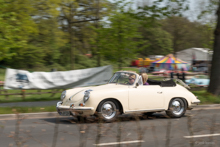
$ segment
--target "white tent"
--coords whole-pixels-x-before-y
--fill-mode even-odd
[[[196,61],[211,61],[212,59],[213,50],[212,52],[210,49],[204,48],[188,48],[190,49],[181,50],[183,51],[176,52],[176,57],[189,63],[190,64],[191,64],[193,59]]]

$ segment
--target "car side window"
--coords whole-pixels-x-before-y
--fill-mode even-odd
[[[143,85],[142,76],[139,76],[138,80],[138,84],[141,85]]]

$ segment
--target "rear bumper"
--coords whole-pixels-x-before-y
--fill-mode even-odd
[[[198,105],[200,102],[201,101],[197,99],[197,100],[192,101],[191,104]]]
[[[191,110],[195,107],[192,106],[198,105],[200,102],[201,101],[197,99],[193,101],[192,100],[191,104],[187,109],[187,110]]]
[[[93,112],[94,108],[92,107],[74,107],[66,106],[62,106],[60,102],[58,102],[57,105],[56,110],[57,108],[57,111],[60,115],[67,116],[69,115],[67,114],[72,115],[92,115],[94,111]]]

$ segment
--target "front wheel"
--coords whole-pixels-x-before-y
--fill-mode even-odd
[[[105,121],[106,122],[113,122],[117,117],[119,113],[119,104],[114,100],[106,100],[102,102],[99,105],[97,110],[99,114],[99,117]]]
[[[166,113],[169,117],[174,118],[179,118],[183,116],[185,114],[186,110],[186,105],[183,100],[179,98],[176,98],[170,101],[168,112],[167,110]]]

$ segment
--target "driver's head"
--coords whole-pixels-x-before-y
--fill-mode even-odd
[[[129,84],[132,85],[135,81],[136,76],[133,74],[132,73],[129,77]]]

